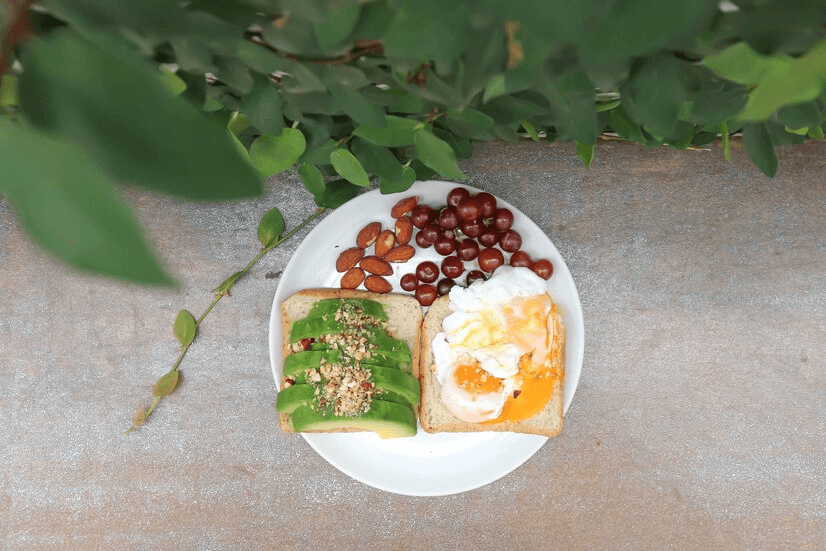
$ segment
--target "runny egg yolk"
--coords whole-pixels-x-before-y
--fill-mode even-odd
[[[499,392],[503,385],[501,380],[489,374],[480,367],[478,363],[463,363],[457,366],[453,374],[454,380],[459,387],[471,394],[486,394],[495,392]]]

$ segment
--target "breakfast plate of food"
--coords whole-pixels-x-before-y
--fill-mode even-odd
[[[520,466],[560,431],[578,383],[584,355],[584,325],[578,293],[567,265],[545,232],[510,203],[474,187],[445,181],[416,182],[405,194],[383,195],[376,190],[360,195],[329,214],[302,241],[283,272],[271,309],[269,345],[281,431],[300,434],[325,460],[352,478],[385,491],[409,495],[446,495],[474,489],[497,480]]]

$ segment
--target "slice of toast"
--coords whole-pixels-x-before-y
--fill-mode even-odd
[[[354,298],[373,300],[382,304],[388,317],[387,329],[391,336],[406,341],[411,352],[411,374],[417,378],[420,363],[422,310],[417,300],[411,296],[394,293],[378,294],[365,291],[327,288],[316,288],[302,290],[289,297],[281,304],[282,324],[282,359],[293,353],[289,341],[291,325],[294,321],[305,318],[314,304],[321,300],[335,298],[339,299]],[[294,432],[287,414],[279,413],[281,429],[285,432]],[[339,429],[325,432],[359,432],[361,429]],[[284,389],[285,382],[282,374],[280,389]]]
[[[424,430],[431,433],[446,432],[470,432],[491,431],[535,434],[551,437],[557,436],[563,428],[563,410],[565,347],[566,338],[564,325],[556,308],[551,312],[554,318],[554,342],[552,352],[552,360],[554,367],[559,366],[559,371],[562,375],[556,383],[552,397],[545,408],[537,415],[529,419],[517,422],[487,423],[472,423],[459,420],[443,403],[441,397],[441,386],[437,379],[431,346],[434,336],[441,331],[443,319],[451,313],[449,306],[449,297],[445,295],[437,299],[430,307],[424,319],[421,338],[422,342],[421,362],[419,373],[422,392],[419,421]]]

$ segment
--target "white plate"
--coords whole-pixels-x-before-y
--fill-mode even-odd
[[[548,439],[540,436],[509,433],[451,433],[429,434],[420,429],[415,437],[383,440],[373,433],[302,434],[306,441],[329,463],[353,478],[374,487],[399,494],[431,496],[452,494],[477,488],[506,475],[531,457]],[[421,202],[434,206],[443,205],[449,190],[460,185],[448,182],[429,181],[415,183],[406,194],[382,195],[376,190],[362,194],[332,212],[313,229],[299,246],[284,270],[273,303],[270,322],[270,357],[276,386],[280,385],[282,364],[281,303],[295,292],[311,287],[337,287],[341,275],[335,271],[335,261],[341,251],[354,245],[357,232],[371,221],[381,221],[384,227],[392,227],[391,208],[402,196],[417,195]],[[564,407],[566,411],[573,398],[581,372],[584,350],[584,326],[581,306],[577,290],[567,265],[549,238],[535,223],[504,200],[497,198],[498,205],[510,209],[514,215],[513,226],[523,237],[522,248],[534,258],[547,258],[554,264],[554,272],[547,287],[560,308],[567,331]],[[412,272],[420,261],[442,258],[430,248],[418,251],[414,259],[406,263],[394,265],[395,274],[388,278],[397,290],[400,275]],[[462,186],[474,193],[481,191],[470,186]]]

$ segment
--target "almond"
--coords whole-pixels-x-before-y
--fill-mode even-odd
[[[395,228],[396,242],[400,244],[407,244],[410,240],[413,233],[413,224],[411,219],[406,216],[398,217],[395,222]]]
[[[364,249],[357,247],[347,249],[340,254],[336,262],[336,270],[339,272],[345,272],[355,266],[364,256]]]
[[[358,234],[356,240],[357,246],[365,249],[372,245],[376,240],[381,230],[381,223],[377,221],[369,224],[362,229]]]
[[[375,243],[375,252],[376,256],[382,257],[393,248],[396,242],[396,238],[395,233],[391,230],[388,229],[381,232],[378,236]]]
[[[388,293],[392,291],[392,285],[384,278],[378,275],[370,275],[364,280],[364,284],[367,290],[376,293]]]
[[[355,267],[348,270],[342,277],[340,283],[341,288],[346,289],[356,289],[361,284],[365,277],[365,272],[361,268]]]
[[[404,262],[411,259],[415,255],[415,250],[412,246],[404,244],[406,245],[400,245],[387,253],[384,258],[389,262],[397,263],[400,262]]]
[[[358,265],[367,272],[381,276],[390,275],[393,273],[393,269],[388,262],[376,256],[372,255],[364,257]]]
[[[394,218],[398,218],[404,215],[412,210],[418,203],[418,196],[413,196],[402,199],[393,206],[391,210],[391,216]]]

